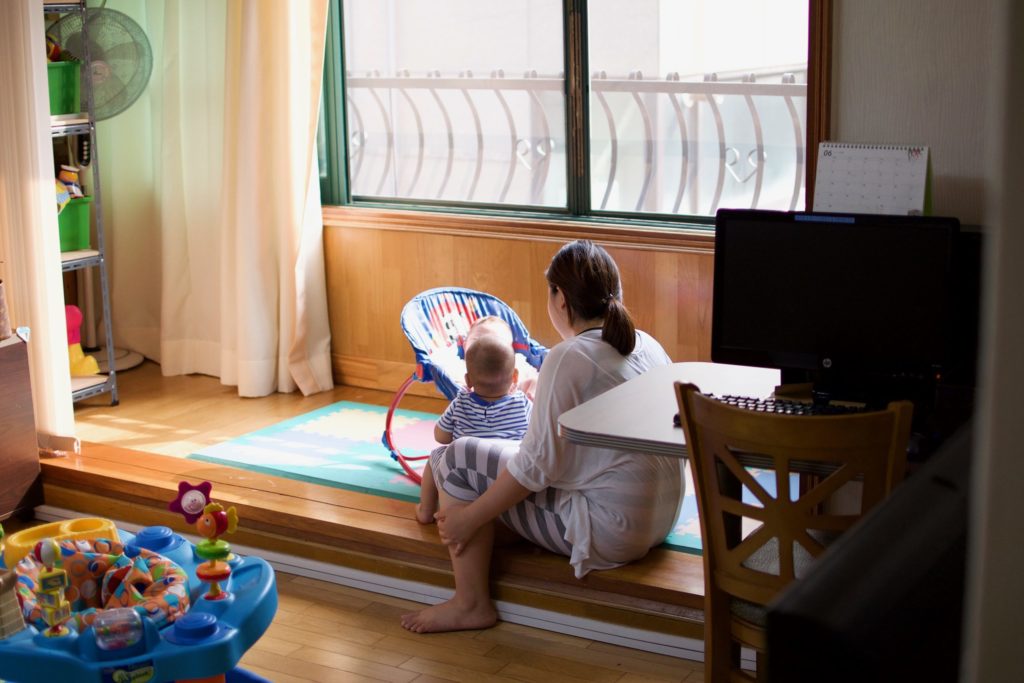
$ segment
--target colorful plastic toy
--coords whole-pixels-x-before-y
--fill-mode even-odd
[[[76,166],[62,165],[57,177],[67,188],[69,193],[72,198],[79,198],[85,196],[79,181],[79,170]]]
[[[413,482],[421,483],[421,476],[408,463],[428,456],[409,457],[402,454],[392,441],[391,426],[393,414],[402,398],[414,381],[433,382],[440,393],[451,401],[464,386],[465,365],[463,360],[461,344],[473,323],[481,317],[497,316],[509,324],[513,335],[513,348],[534,368],[539,369],[547,353],[547,348],[531,338],[527,329],[513,309],[493,295],[465,288],[448,287],[427,290],[417,295],[404,306],[401,316],[401,326],[413,349],[417,363],[416,370],[399,388],[388,410],[382,442]]]
[[[243,654],[267,629],[276,611],[277,599],[273,569],[261,558],[226,555],[215,559],[214,564],[230,571],[218,580],[218,596],[207,597],[200,567],[210,562],[197,547],[165,526],[145,527],[136,534],[116,529],[108,538],[56,537],[66,526],[114,526],[106,520],[89,519],[37,527],[34,546],[20,558],[14,572],[0,573],[0,679],[25,682],[37,680],[43,671],[47,680],[89,683],[165,681],[209,681],[260,680],[234,668]],[[202,494],[205,502],[197,526],[206,515],[211,549],[227,548],[219,536],[237,528],[237,515],[208,502],[209,488]],[[22,605],[14,619],[8,597],[16,592]],[[59,632],[45,633],[57,626]]]
[[[161,629],[189,610],[188,577],[183,569],[171,560],[145,548],[125,549],[121,543],[104,539],[81,540],[42,541],[34,552],[19,562],[14,569],[19,575],[18,594],[21,601],[23,617],[42,630],[49,624],[46,612],[47,600],[38,593],[53,563],[46,555],[60,554],[59,565],[69,570],[70,575],[64,586],[70,599],[71,621],[77,632],[82,632],[105,610],[126,607],[137,608]],[[44,554],[50,544],[55,544],[56,550]]]
[[[69,189],[63,182],[58,179],[55,182],[55,194],[58,216],[70,202],[72,197]]]
[[[204,507],[204,513],[196,523],[197,530],[205,539],[196,546],[196,553],[208,561],[197,568],[197,576],[203,581],[210,584],[210,589],[205,598],[209,600],[219,600],[227,598],[229,594],[221,590],[220,583],[227,580],[231,574],[231,567],[227,561],[231,556],[230,545],[219,538],[222,534],[235,532],[238,520],[235,508],[231,507],[226,511],[218,503],[210,503]]]
[[[69,635],[70,631],[64,624],[71,616],[71,606],[65,597],[65,590],[69,585],[67,573],[62,566],[61,550],[57,542],[50,539],[38,542],[33,553],[34,559],[42,564],[44,568],[38,575],[38,580],[33,592],[38,605],[41,619],[47,627],[41,631],[45,637],[60,637]]]
[[[80,309],[73,305],[65,305],[70,374],[74,376],[86,376],[99,374],[99,366],[97,360],[92,356],[84,353],[81,343],[81,326],[83,315]]]
[[[33,550],[39,542],[45,539],[51,539],[55,541],[97,539],[102,538],[118,540],[118,533],[114,523],[102,518],[88,517],[49,523],[15,532],[4,538],[2,564],[7,567],[12,567]]]
[[[59,61],[62,51],[61,47],[54,36],[48,35],[46,37],[46,48],[47,60],[51,62]]]
[[[194,485],[182,480],[178,487],[178,496],[167,506],[170,511],[182,514],[187,524],[194,524],[203,515],[205,508],[210,501],[210,495],[213,485],[207,481]]]

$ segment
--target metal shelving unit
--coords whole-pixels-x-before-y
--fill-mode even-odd
[[[104,393],[110,393],[111,406],[119,403],[116,374],[114,345],[112,331],[110,298],[103,224],[101,183],[92,82],[88,76],[91,72],[91,58],[89,51],[87,8],[84,0],[78,2],[43,2],[43,11],[48,14],[64,14],[76,12],[81,14],[83,55],[77,55],[83,64],[82,90],[85,94],[86,110],[78,115],[51,116],[51,137],[56,139],[77,136],[88,136],[90,148],[89,168],[91,176],[92,215],[95,227],[96,239],[95,248],[61,253],[62,272],[83,271],[86,278],[92,277],[92,269],[98,270],[100,285],[100,297],[105,339],[102,350],[106,355],[109,374],[71,378],[73,402]]]

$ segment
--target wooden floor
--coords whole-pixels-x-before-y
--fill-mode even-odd
[[[511,681],[639,683],[643,681],[704,681],[702,664],[502,622],[490,629],[449,634],[412,635],[399,627],[398,615],[420,606],[411,602],[300,577],[278,575],[279,611],[268,631],[242,659],[242,667],[277,683],[316,681],[413,681],[420,683],[435,681]]]
[[[484,631],[453,634],[411,635],[400,628],[397,615],[421,606],[399,599],[305,578],[280,574],[279,578],[280,608],[270,630],[244,657],[242,666],[273,681],[346,681],[350,680],[427,681],[543,680],[548,681],[703,681],[702,664],[506,623]],[[75,405],[79,438],[117,448],[97,450],[97,463],[126,448],[181,458],[202,446],[213,444],[343,399],[385,405],[393,398],[382,392],[345,387],[308,398],[295,394],[243,400],[214,378],[198,376],[162,378],[157,365],[148,362],[139,368],[118,374],[121,404],[113,408],[105,395]],[[147,464],[138,468],[139,485],[124,488],[121,509],[143,515],[152,513],[141,506],[145,498],[163,496],[174,476],[172,459],[153,457],[162,470]],[[254,518],[284,496],[309,498],[302,504],[323,507],[339,492],[294,482],[288,490],[266,493],[266,503],[252,499],[250,513]],[[67,482],[47,490],[87,502],[92,487],[72,463],[49,468]],[[441,399],[410,396],[403,400],[402,408],[440,412],[446,403]],[[242,486],[241,477],[218,472],[223,482],[214,489],[226,492]],[[617,581],[615,572],[592,574],[597,581]],[[515,570],[526,576],[531,570],[528,560]],[[424,540],[408,537],[410,547]],[[405,537],[417,535],[415,523]],[[549,577],[552,566],[540,569]],[[513,584],[508,591],[525,590]],[[181,462],[183,472],[190,461]]]
[[[212,445],[342,400],[389,406],[393,397],[391,393],[351,387],[339,387],[307,397],[300,393],[276,394],[261,398],[239,398],[234,387],[222,386],[217,378],[199,375],[162,377],[158,364],[147,361],[135,369],[118,373],[119,406],[110,406],[108,394],[98,395],[75,404],[76,426],[80,440],[161,454],[184,457],[206,446]],[[401,408],[440,414],[448,404],[439,394],[436,398],[408,395],[402,401]]]

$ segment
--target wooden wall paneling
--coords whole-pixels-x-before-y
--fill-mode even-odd
[[[655,292],[657,285],[657,279],[655,270],[656,252],[610,247],[608,251],[619,267],[623,293],[623,300],[630,312],[637,327],[653,335],[661,341],[662,337],[656,333],[657,322],[660,317],[654,305],[657,299]]]
[[[335,231],[329,240],[325,240],[325,260],[329,303],[328,308],[333,345],[355,355],[368,355],[371,349],[370,336],[369,312],[380,305],[372,299],[382,291],[378,283],[382,266],[377,249],[378,242],[372,232]],[[360,264],[359,268],[345,267],[345,264]]]
[[[662,227],[637,226],[627,222],[616,224],[608,222],[597,223],[568,219],[521,217],[448,213],[440,211],[402,210],[397,209],[343,206],[323,206],[324,226],[398,231],[407,233],[422,232],[452,236],[487,237],[535,242],[547,242],[557,246],[573,239],[584,238],[615,246],[630,246],[642,249],[707,252],[713,247],[714,237],[711,231],[696,226]]]
[[[324,230],[332,340],[332,356],[336,379],[341,384],[394,391],[414,369],[412,350],[400,327],[401,308],[411,297],[434,286],[462,286],[492,293],[514,308],[537,341],[549,347],[560,341],[547,317],[547,289],[544,272],[551,258],[564,241],[544,236],[481,231],[478,235],[469,231],[417,226],[404,214],[398,226],[359,221],[357,213],[344,212]],[[655,336],[674,360],[708,360],[710,343],[711,277],[714,257],[707,241],[702,249],[693,236],[680,233],[680,248],[672,248],[667,241],[650,246],[608,235],[608,239],[593,238],[607,247],[621,269],[626,303],[640,328]],[[410,394],[436,397],[433,387],[413,384]],[[438,220],[424,214],[425,223]]]
[[[710,322],[713,256],[709,254],[613,249],[612,253],[622,271],[625,299],[638,327],[655,336],[675,361],[709,360],[710,350]]]
[[[530,280],[530,288],[529,301],[519,304],[528,315],[529,327],[532,336],[541,343],[550,348],[559,342],[560,338],[551,323],[547,310],[549,291],[546,279],[544,274],[552,258],[561,245],[557,243],[545,242],[532,242],[531,246],[529,271],[536,274],[535,278]]]
[[[477,290],[491,293],[504,301],[519,313],[530,330],[538,326],[533,304],[533,282],[543,278],[542,271],[533,270],[530,242],[480,238],[460,239],[462,246],[456,254],[454,263],[459,283]]]
[[[661,265],[664,272],[661,281],[666,288],[665,292],[659,292],[659,307],[662,311],[661,301],[672,302],[678,314],[674,336],[674,351],[671,355],[675,361],[710,361],[710,341],[714,260],[712,254],[681,254]]]
[[[658,310],[651,325],[642,328],[652,334],[667,349],[681,347],[680,338],[686,325],[687,311],[680,305],[664,305],[657,302],[677,302],[677,297],[679,268],[678,263],[679,259],[674,255],[658,254],[653,269],[653,287],[650,295]],[[672,355],[673,360],[679,361],[685,359]]]
[[[451,236],[381,231],[378,235],[393,267],[393,279],[386,285],[389,289],[382,312],[388,318],[382,323],[386,329],[398,334],[390,334],[383,349],[388,360],[410,362],[412,358],[411,347],[401,330],[400,319],[402,308],[414,296],[430,288],[460,284],[457,280],[455,265],[455,250],[461,248]]]

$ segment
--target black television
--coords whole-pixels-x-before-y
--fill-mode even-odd
[[[950,217],[820,213],[727,209],[717,211],[716,224],[711,353],[712,361],[781,369],[784,383],[810,383],[818,400],[858,401],[876,408],[895,398],[919,399],[953,363],[955,352],[957,273],[955,257],[960,221]]]

